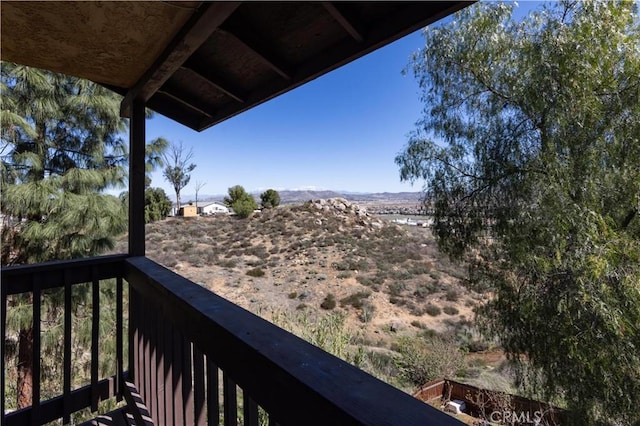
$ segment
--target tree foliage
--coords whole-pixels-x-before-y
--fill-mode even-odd
[[[172,203],[163,189],[159,188],[147,188],[145,191],[145,223],[148,223],[164,219],[171,213]]]
[[[115,197],[105,194],[105,190],[122,186],[126,176],[127,149],[122,134],[128,123],[119,116],[120,98],[113,92],[87,81],[10,63],[2,63],[0,74],[1,129],[0,138],[0,177],[2,225],[2,242],[1,261],[3,265],[76,258],[95,255],[113,247],[115,237],[126,229],[127,215],[122,203]],[[32,294],[11,297],[8,302],[7,324],[16,338],[15,407],[21,408],[32,404],[33,357]],[[42,330],[42,397],[49,397],[47,385],[56,371],[55,360],[61,357],[62,345],[46,342],[58,342],[61,328],[44,324]],[[60,317],[61,291],[55,289],[50,298],[45,293],[43,305],[48,319]],[[73,295],[78,305],[86,307],[87,292]],[[75,330],[74,344],[87,339],[87,335]],[[105,331],[116,324],[106,319],[101,325]],[[107,288],[101,285],[101,292]]]
[[[269,208],[273,208],[277,207],[280,203],[280,195],[276,190],[272,189],[268,189],[260,195],[262,208],[268,209]]]
[[[165,153],[164,158],[165,168],[163,174],[166,179],[173,187],[176,194],[177,210],[178,212],[181,206],[180,191],[187,186],[190,180],[190,174],[197,166],[191,162],[193,155],[192,149],[186,150],[182,142],[170,144],[168,153]]]
[[[430,381],[440,378],[452,378],[464,365],[464,354],[456,344],[446,339],[439,337],[434,337],[425,341],[403,337],[398,340],[395,350],[399,354],[395,357],[394,362],[400,373],[400,377],[414,386],[421,386]]]
[[[584,416],[579,422],[615,421],[627,424],[639,421],[640,389],[640,97],[640,30],[636,6],[630,2],[591,2],[555,2],[517,22],[511,17],[513,5],[483,2],[460,11],[452,22],[425,30],[426,48],[414,55],[412,69],[421,87],[425,111],[405,150],[396,157],[402,180],[425,180],[425,200],[434,211],[433,228],[442,250],[457,258],[471,254],[470,285],[490,286],[495,295],[481,312],[485,327],[499,336],[505,350],[519,363],[522,382],[550,397],[561,396],[575,413]]]
[[[169,146],[169,141],[162,137],[159,137],[148,142],[145,147],[145,188],[151,187],[151,178],[149,175],[158,168],[164,167],[164,156]]]
[[[114,237],[125,230],[127,215],[117,198],[102,192],[107,189],[122,186],[126,177],[126,145],[121,136],[128,123],[119,117],[119,97],[112,92],[90,82],[9,63],[2,63],[1,77],[2,109],[0,181],[2,192],[2,264],[32,263],[58,259],[68,259],[94,255],[112,247]]]
[[[224,202],[228,207],[232,208],[236,215],[242,218],[248,218],[258,206],[253,196],[247,193],[245,189],[239,185],[228,188],[228,196],[224,198]]]

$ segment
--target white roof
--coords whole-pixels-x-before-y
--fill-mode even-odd
[[[215,205],[221,206],[227,208],[222,203],[214,201],[215,202],[208,202],[205,204],[200,204],[199,207],[203,207],[203,208],[208,206]]]

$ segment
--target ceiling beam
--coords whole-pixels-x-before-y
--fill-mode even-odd
[[[469,2],[405,2],[405,7],[377,22],[372,23],[363,43],[355,43],[350,39],[343,39],[336,45],[314,56],[307,61],[297,66],[295,72],[290,81],[274,79],[249,93],[244,104],[228,104],[220,107],[217,113],[211,118],[203,118],[196,130],[202,131],[216,124],[299,86],[404,36],[413,32],[473,3]]]
[[[322,2],[323,6],[336,22],[338,22],[347,33],[355,40],[360,43],[364,41],[365,35],[364,26],[353,17],[347,16],[344,11],[341,11],[338,6],[331,2]]]
[[[212,117],[217,112],[209,105],[203,102],[199,99],[189,95],[187,95],[181,90],[173,85],[166,84],[155,93],[167,96],[188,108],[208,117]]]
[[[246,100],[246,94],[241,90],[231,83],[222,79],[220,76],[216,75],[210,70],[206,70],[204,69],[196,63],[191,61],[188,61],[180,68],[198,78],[237,101],[243,104]]]
[[[283,60],[279,58],[270,50],[265,42],[257,35],[247,30],[245,26],[231,24],[227,22],[218,30],[233,37],[251,51],[273,70],[286,80],[291,80],[293,74]]]
[[[121,115],[127,118],[130,114],[130,109],[134,99],[141,100],[145,102],[149,100],[171,76],[212,34],[239,6],[241,2],[220,2],[210,3],[206,2],[191,17],[155,62],[127,94],[121,104]]]

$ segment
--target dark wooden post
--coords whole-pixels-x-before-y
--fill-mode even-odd
[[[139,100],[133,100],[131,107],[130,130],[129,182],[129,256],[145,256],[145,251],[144,206],[145,199],[144,195],[145,189],[145,105],[143,101]]]
[[[131,102],[130,109],[131,113],[130,118],[129,175],[129,209],[128,214],[129,220],[128,229],[129,233],[128,248],[129,256],[145,256],[145,248],[144,207],[145,173],[145,104],[142,100],[136,99]],[[139,299],[133,294],[134,290],[129,286],[129,368],[130,380],[134,381],[136,385],[140,387],[140,382],[135,382],[139,360],[135,358],[139,353],[134,350],[134,345],[138,345],[139,333],[139,324],[135,321],[138,317],[134,311],[140,307],[134,302]]]

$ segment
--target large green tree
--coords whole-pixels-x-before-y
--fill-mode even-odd
[[[122,186],[126,178],[126,144],[122,137],[128,123],[119,117],[120,98],[112,92],[87,81],[9,63],[2,63],[0,74],[1,129],[0,134],[0,164],[2,265],[39,262],[91,256],[113,247],[115,237],[126,229],[127,214],[117,197],[105,194],[105,190]],[[29,296],[14,298],[8,302],[19,317],[11,317],[18,334],[17,367],[17,408],[31,405],[33,331],[30,316],[18,314],[29,310],[19,309],[21,304],[30,305]]]
[[[159,188],[146,188],[145,193],[145,223],[148,223],[165,219],[170,214],[172,206],[171,200],[168,197],[163,189]]]
[[[58,259],[68,259],[93,255],[112,247],[113,237],[126,229],[126,216],[118,199],[103,192],[108,189],[122,186],[126,178],[126,144],[121,136],[128,123],[118,115],[119,97],[112,92],[89,82],[31,68],[3,62],[0,83],[2,109],[0,183],[2,191],[2,264],[32,263]]]
[[[280,203],[280,195],[276,190],[272,189],[268,189],[260,195],[261,203],[262,208],[268,209],[277,207]]]
[[[228,195],[224,199],[224,204],[233,209],[233,210],[236,215],[241,218],[247,218],[259,207],[252,195],[246,192],[246,190],[240,185],[235,185],[235,186],[228,188]]]
[[[499,337],[505,350],[519,364],[520,379],[548,397],[561,397],[580,419],[575,423],[616,422],[629,425],[640,420],[640,275],[640,29],[636,5],[631,2],[567,2],[550,3],[519,21],[512,18],[513,4],[480,3],[458,12],[452,21],[425,29],[426,48],[413,56],[412,69],[420,84],[425,110],[404,151],[396,157],[402,180],[425,180],[426,202],[435,210],[433,229],[443,250],[455,257],[467,256],[471,263],[469,284],[491,289],[493,297],[480,311],[484,326]]]

